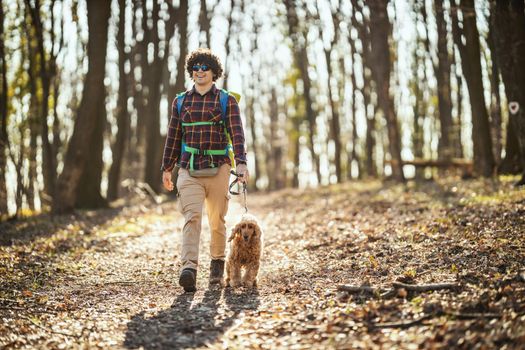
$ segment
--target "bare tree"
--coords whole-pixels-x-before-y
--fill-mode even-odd
[[[342,182],[342,169],[341,165],[342,149],[340,130],[340,125],[339,106],[336,101],[335,92],[332,86],[332,83],[335,79],[332,64],[332,53],[339,39],[340,33],[340,22],[341,24],[340,14],[342,2],[339,3],[339,8],[331,8],[332,20],[332,24],[333,36],[328,45],[325,45],[324,49],[325,59],[327,67],[328,79],[328,96],[331,112],[331,116],[329,121],[330,127],[329,136],[335,147],[334,161],[336,170],[335,174],[338,182]],[[322,26],[319,26],[321,40],[323,36],[323,31]]]
[[[181,0],[180,5],[176,13],[176,18],[175,20],[177,24],[179,36],[179,56],[177,60],[177,72],[175,85],[171,88],[168,94],[170,99],[174,98],[176,93],[184,91],[185,87],[185,60],[188,50],[188,0]]]
[[[497,166],[501,165],[502,141],[502,122],[501,99],[499,88],[500,87],[499,64],[495,47],[494,28],[489,25],[489,29],[487,41],[489,47],[491,68],[489,73],[491,93],[490,104],[490,117],[493,146],[493,152]],[[489,23],[491,23],[493,19],[489,18]],[[484,56],[488,62],[486,53]]]
[[[199,43],[201,47],[203,46],[209,48],[211,43],[211,15],[213,11],[208,12],[206,0],[200,0],[199,24],[201,33],[204,32],[205,38],[205,43],[200,42],[200,37],[199,39]]]
[[[4,16],[4,10],[3,12],[4,5],[2,0],[0,0],[0,75],[1,79],[0,102],[1,123],[0,128],[0,216],[8,214],[8,205],[6,180],[7,168],[7,163],[6,154],[8,147],[7,122],[8,100],[8,94],[7,90],[8,86],[7,81],[7,66],[5,48]]]
[[[38,149],[37,140],[40,135],[39,110],[39,104],[37,90],[37,70],[38,62],[36,62],[37,52],[35,47],[37,44],[34,35],[34,31],[30,25],[26,30],[26,39],[28,67],[27,68],[28,80],[30,95],[28,114],[27,119],[29,126],[30,138],[28,180],[28,196],[27,201],[30,209],[34,211],[34,200],[37,190],[37,185],[36,181],[37,177],[37,151]],[[24,15],[25,15],[28,22],[30,21],[30,15],[27,6]]]
[[[411,82],[412,88],[411,90],[414,96],[413,117],[413,124],[411,136],[412,142],[412,151],[415,158],[423,158],[424,154],[423,148],[424,142],[423,124],[427,108],[427,104],[424,98],[423,90],[421,87],[420,79],[423,80],[420,76],[420,68],[422,65],[422,60],[418,52],[418,48],[420,40],[418,37],[414,54],[414,61],[412,69],[413,71],[413,77]],[[415,179],[421,179],[424,177],[423,169],[419,168],[415,168]]]
[[[455,141],[453,129],[451,90],[451,66],[448,49],[448,38],[445,20],[443,4],[443,0],[434,0],[434,5],[438,37],[437,47],[438,51],[438,64],[433,66],[437,80],[440,129],[440,134],[438,146],[438,158],[448,160],[452,158],[454,148],[458,146]]]
[[[356,75],[356,60],[357,52],[355,43],[351,35],[351,30],[348,37],[350,46],[351,65],[350,68],[350,73],[352,86],[351,101],[351,118],[352,132],[350,149],[347,156],[348,161],[347,164],[347,179],[353,179],[352,163],[355,162],[357,165],[357,174],[359,178],[363,177],[361,162],[356,151],[358,142],[357,127],[357,106],[356,97],[358,89]],[[353,6],[351,16],[351,22],[353,27],[358,31],[357,27],[358,27],[356,15],[358,9]],[[340,60],[340,66],[343,72],[342,77],[346,76],[343,56]],[[344,97],[344,86],[345,84],[344,79],[341,79],[340,95]],[[365,111],[365,116],[368,118]]]
[[[390,86],[390,50],[388,41],[391,30],[391,25],[388,17],[387,8],[388,2],[381,0],[367,1],[370,11],[371,54],[371,59],[372,74],[377,86],[378,101],[387,122],[389,149],[391,159],[392,173],[392,177],[398,181],[405,181],[402,165],[399,128],[392,99],[389,92]]]
[[[118,61],[119,73],[119,83],[116,119],[118,128],[116,139],[112,147],[112,156],[113,160],[110,169],[108,177],[108,199],[111,200],[118,198],[120,177],[122,161],[128,137],[130,124],[129,115],[127,108],[128,92],[128,75],[125,71],[125,65],[129,58],[126,52],[125,48],[126,8],[126,0],[118,0],[119,6],[119,20],[117,36]]]
[[[151,15],[153,25],[150,29],[143,25],[143,29],[150,31],[150,35],[153,45],[153,61],[148,63],[145,71],[147,75],[143,77],[143,82],[147,89],[147,106],[146,110],[147,116],[146,144],[145,181],[154,191],[159,192],[161,185],[161,173],[160,166],[162,159],[162,150],[160,130],[160,102],[162,95],[162,86],[164,69],[166,65],[169,54],[169,43],[174,34],[177,18],[176,14],[177,10],[169,1],[167,4],[169,18],[165,20],[165,27],[164,48],[161,54],[160,45],[160,39],[158,35],[157,24],[159,20],[160,8],[158,1],[154,1],[154,5]]]
[[[525,185],[525,66],[523,60],[525,56],[525,12],[523,1],[511,0],[503,0],[491,3],[491,9],[492,14],[491,27],[494,32],[495,46],[507,98],[509,102],[509,122],[507,132],[506,163],[508,168],[521,169],[522,177],[516,185]]]
[[[373,177],[377,177],[377,168],[375,164],[374,157],[376,142],[375,136],[376,130],[375,108],[371,98],[373,88],[371,74],[371,51],[369,25],[369,18],[364,14],[362,6],[355,0],[351,0],[352,6],[352,26],[356,28],[361,45],[362,78],[363,84],[361,91],[363,98],[364,109],[367,122],[365,141],[365,150],[364,167],[367,176]],[[357,22],[356,13],[361,13],[362,22]]]
[[[472,115],[472,122],[473,130],[472,134],[474,157],[474,170],[477,175],[488,177],[493,176],[494,166],[494,158],[492,152],[492,142],[490,134],[490,125],[484,97],[481,67],[480,54],[479,33],[476,24],[476,15],[473,0],[461,0],[461,7],[455,9],[453,16],[453,21],[458,22],[457,13],[461,8],[463,20],[463,27],[460,33],[465,38],[465,43],[461,40],[456,40],[460,37],[457,34],[455,43],[459,50],[461,56],[462,68],[467,84]],[[457,31],[459,27],[456,22],[455,27]]]
[[[224,64],[224,77],[223,82],[224,80],[223,87],[224,89],[228,89],[228,78],[229,72],[228,59],[230,58],[231,44],[234,24],[233,15],[235,8],[235,0],[230,0],[230,10],[227,18],[228,24],[228,28],[226,38],[225,46],[226,50],[226,54]]]
[[[281,136],[279,132],[280,128],[279,111],[279,107],[277,99],[277,93],[274,86],[271,91],[270,108],[270,152],[268,161],[269,167],[268,166],[269,190],[276,190],[281,189],[285,186],[285,182],[283,168],[283,144]]]
[[[312,84],[308,70],[310,66],[307,53],[307,39],[306,34],[299,24],[299,20],[294,2],[293,0],[284,0],[287,16],[289,34],[292,40],[294,48],[293,56],[296,64],[300,71],[303,84],[303,90],[306,112],[306,116],[309,128],[308,139],[308,145],[313,162],[313,166],[316,172],[316,178],[319,183],[321,180],[319,156],[316,154],[314,146],[314,138],[316,134],[316,117],[313,108],[313,101],[311,93]]]
[[[452,57],[454,78],[457,86],[455,95],[456,109],[457,113],[456,115],[456,119],[454,123],[454,130],[452,131],[456,136],[454,137],[457,143],[457,144],[454,148],[454,156],[458,158],[463,158],[464,154],[463,155],[462,133],[463,105],[462,106],[463,98],[463,91],[462,93],[463,79],[460,73],[459,68],[461,65],[461,61],[460,57],[456,54],[456,49],[453,48],[452,53]],[[452,31],[453,41],[457,42],[461,40],[460,30],[459,28],[458,21],[454,19],[454,16],[450,16],[452,17]]]
[[[92,119],[98,117],[101,107],[105,105],[104,99],[105,95],[104,80],[108,33],[108,24],[110,13],[111,1],[87,1],[87,10],[89,35],[87,55],[89,61],[82,100],[78,110],[73,133],[69,142],[64,162],[64,168],[58,180],[56,195],[53,200],[53,213],[63,213],[73,209],[75,205],[77,192],[81,177],[84,172],[91,147],[90,143],[96,128],[96,123],[92,123]]]
[[[44,182],[44,190],[47,195],[54,196],[56,177],[56,156],[53,151],[52,145],[49,139],[49,129],[48,124],[49,104],[50,88],[53,76],[55,75],[56,67],[54,63],[56,60],[56,54],[52,52],[51,56],[47,54],[44,47],[44,29],[41,18],[41,9],[40,0],[36,0],[32,2],[29,0],[25,0],[26,6],[30,13],[32,21],[32,25],[35,31],[39,64],[39,74],[42,90],[42,95],[40,113],[41,134],[43,161],[42,165]],[[51,14],[53,11],[55,0],[51,0],[49,7]]]

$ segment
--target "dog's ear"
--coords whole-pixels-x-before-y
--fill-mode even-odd
[[[261,238],[262,234],[262,231],[259,225],[260,224],[256,224],[254,225],[255,229],[256,233],[257,233],[257,237],[260,238]]]
[[[232,230],[232,231],[228,239],[228,242],[232,241],[235,237],[238,232],[240,232],[240,224],[237,224]]]

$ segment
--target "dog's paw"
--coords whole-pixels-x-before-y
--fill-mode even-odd
[[[230,280],[229,284],[231,288],[236,288],[240,286],[241,286],[241,282],[238,280]]]
[[[253,288],[257,287],[257,281],[255,280],[247,280],[243,281],[243,286],[247,288]]]

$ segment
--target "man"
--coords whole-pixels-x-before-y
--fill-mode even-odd
[[[225,127],[231,137],[236,167],[240,182],[246,182],[249,176],[246,163],[245,140],[238,104],[234,97],[228,95],[224,119],[220,101],[221,93],[214,83],[223,74],[223,68],[217,56],[207,49],[199,49],[186,56],[186,69],[194,82],[193,88],[184,93],[182,100],[176,98],[172,105],[172,113],[165,145],[162,168],[164,188],[173,191],[172,171],[176,164],[180,167],[176,184],[179,195],[178,206],[185,219],[183,231],[181,260],[182,266],[179,282],[186,292],[195,292],[203,205],[205,202],[211,234],[210,253],[211,257],[210,274],[210,283],[218,283],[223,277],[226,240],[225,216],[227,212],[229,197],[228,190],[231,161],[228,155],[228,141],[224,131]],[[177,106],[178,101],[183,104]]]

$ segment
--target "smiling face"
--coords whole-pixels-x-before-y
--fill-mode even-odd
[[[199,63],[193,66],[192,77],[196,85],[200,86],[201,87],[207,87],[212,85],[213,81],[213,72],[210,68],[209,65]]]

